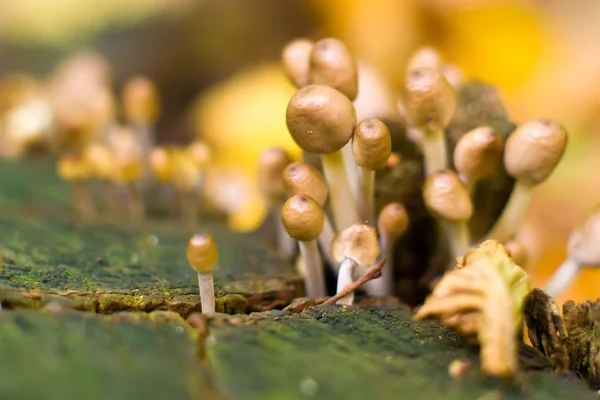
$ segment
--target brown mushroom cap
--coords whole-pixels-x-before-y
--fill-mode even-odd
[[[125,114],[127,119],[135,123],[147,124],[155,122],[158,117],[160,105],[158,92],[152,81],[144,77],[136,77],[127,82],[123,90],[123,105]]]
[[[425,183],[423,194],[426,206],[431,213],[437,218],[440,218],[455,222],[468,220],[472,216],[473,208],[468,191],[454,172],[449,170],[440,170],[429,175]]]
[[[540,119],[530,121],[518,127],[509,137],[505,144],[504,164],[507,171],[512,177],[530,185],[536,185],[546,180],[562,158],[567,144],[567,134],[564,128],[555,121],[548,119]]]
[[[330,250],[333,257],[336,262],[341,263],[345,258],[349,258],[362,267],[369,267],[374,263],[379,253],[379,243],[376,229],[372,226],[361,223],[354,223],[335,236],[331,244]]]
[[[409,72],[418,69],[426,68],[431,69],[438,71],[442,70],[444,64],[440,54],[434,47],[430,46],[423,46],[416,51],[410,58],[407,64],[407,71]]]
[[[454,162],[457,172],[471,180],[481,179],[491,175],[497,170],[501,163],[503,146],[502,138],[490,127],[479,127],[470,131],[461,137],[455,148],[454,155]]]
[[[267,149],[261,153],[258,166],[258,179],[259,187],[264,196],[270,201],[284,200],[286,196],[286,192],[282,177],[283,172],[292,161],[288,153],[283,148],[274,147]]]
[[[192,268],[201,273],[207,273],[212,271],[216,266],[218,259],[218,246],[211,235],[205,233],[203,234],[195,234],[189,241],[187,247],[187,255],[188,261],[192,267]]]
[[[352,149],[357,164],[362,167],[369,170],[377,170],[385,166],[391,154],[391,137],[388,127],[381,121],[377,119],[367,119],[360,122],[355,128],[352,140]]]
[[[567,249],[570,257],[577,262],[587,266],[600,266],[600,206],[597,206],[581,225],[574,229],[569,238]]]
[[[283,181],[288,196],[292,196],[296,194],[305,194],[313,198],[319,205],[323,206],[326,202],[328,191],[326,183],[321,173],[315,168],[308,164],[299,162],[295,162],[289,165],[288,165],[283,174]]]
[[[393,202],[386,205],[379,213],[377,225],[379,231],[382,236],[385,236],[391,239],[395,239],[403,235],[407,229],[409,224],[409,218],[406,210],[404,206],[397,202]]]
[[[286,110],[286,122],[288,130],[298,145],[305,151],[318,154],[330,154],[341,149],[351,138],[356,121],[356,112],[350,100],[340,92],[326,85],[308,85],[299,90],[291,99]]]
[[[358,91],[358,70],[355,61],[346,45],[338,39],[332,38],[326,38],[315,43],[310,56],[309,78],[310,84],[321,84],[330,86],[336,89],[345,95],[352,101],[356,98]]]
[[[315,44],[311,41],[306,39],[297,39],[287,44],[282,51],[282,62],[283,70],[294,85],[300,88],[307,85],[309,82],[309,75],[310,55]]]
[[[401,90],[401,94],[405,117],[408,124],[415,127],[428,128],[431,130],[442,130],[450,123],[456,106],[456,95],[453,89],[440,72],[430,69],[415,69],[409,73]]]
[[[324,224],[324,213],[320,205],[311,197],[307,195],[294,195],[286,201],[282,209],[281,216],[283,225],[288,234],[297,240],[303,242],[317,239],[323,230]]]

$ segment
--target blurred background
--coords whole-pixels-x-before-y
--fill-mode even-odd
[[[545,116],[562,122],[571,135],[564,160],[548,181],[538,188],[520,238],[531,253],[528,268],[536,285],[540,285],[564,259],[568,233],[600,199],[600,144],[600,46],[600,1],[592,0],[377,0],[129,0],[125,2],[117,0],[0,0],[0,113],[9,109],[15,99],[2,97],[7,87],[35,87],[54,78],[73,60],[92,60],[117,94],[128,79],[141,74],[154,80],[161,93],[162,111],[156,127],[159,143],[183,143],[200,136],[214,149],[214,173],[206,179],[227,183],[231,226],[240,230],[253,230],[263,218],[265,207],[255,187],[256,161],[260,151],[269,146],[283,146],[297,154],[297,150],[285,128],[285,107],[294,90],[279,68],[280,51],[285,43],[300,36],[316,39],[332,35],[346,41],[371,80],[382,88],[378,106],[395,113],[395,100],[409,54],[422,45],[434,45],[447,60],[463,68],[466,78],[483,80],[496,86],[514,123]],[[600,295],[600,272],[587,270],[560,300],[597,299]],[[0,151],[4,157],[20,157],[21,148],[4,138]]]

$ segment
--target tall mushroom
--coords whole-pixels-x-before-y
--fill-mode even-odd
[[[454,164],[459,176],[467,188],[472,192],[478,180],[489,177],[498,170],[501,164],[503,147],[502,138],[490,127],[484,126],[472,130],[463,135],[459,140],[454,151]]]
[[[547,119],[539,119],[530,121],[520,126],[511,134],[506,142],[504,156],[504,165],[509,175],[516,179],[511,195],[501,215],[487,236],[487,238],[503,241],[510,240],[520,226],[528,209],[532,196],[534,187],[547,179],[562,158],[567,144],[567,134],[564,128],[555,121]]]
[[[324,221],[324,214],[320,205],[311,197],[307,195],[294,195],[286,201],[282,208],[281,215],[281,221],[288,234],[298,241],[301,255],[307,296],[314,298],[322,297],[326,295],[325,283],[323,267],[316,241],[323,229]]]
[[[296,87],[300,88],[309,84],[309,79],[310,57],[314,44],[312,41],[305,39],[296,39],[285,46],[282,52],[282,62],[283,70],[290,80]]]
[[[197,271],[198,277],[202,313],[215,313],[215,308],[213,271],[217,264],[218,260],[218,246],[210,234],[204,233],[193,235],[189,241],[187,247],[187,259],[193,269]]]

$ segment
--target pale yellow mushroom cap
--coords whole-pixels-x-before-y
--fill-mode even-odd
[[[425,183],[423,193],[426,207],[435,217],[455,222],[468,220],[472,216],[473,208],[469,193],[458,177],[453,171],[447,170],[440,170],[429,175]]]
[[[262,152],[259,158],[258,169],[258,181],[260,190],[268,201],[273,201],[284,200],[286,196],[286,192],[283,181],[283,173],[286,168],[293,160],[290,156],[283,148],[274,147],[269,148]]]
[[[288,197],[297,194],[305,194],[311,197],[322,206],[325,204],[327,198],[328,190],[326,183],[321,173],[315,168],[308,164],[299,162],[295,162],[287,166],[283,174],[283,181]]]
[[[204,142],[199,140],[194,140],[187,148],[187,149],[199,168],[203,170],[207,168],[210,164],[211,160],[211,151],[208,145]]]
[[[567,144],[567,134],[564,128],[555,121],[547,119],[540,119],[530,121],[518,127],[508,138],[505,145],[504,164],[508,173],[514,178],[530,185],[536,185],[546,180],[561,160]]]
[[[416,69],[409,73],[401,90],[402,103],[404,111],[404,115],[407,122],[410,126],[422,128],[427,128],[431,130],[441,130],[448,126],[453,116],[456,105],[456,95],[453,89],[440,72],[430,69]]]
[[[391,138],[389,130],[386,124],[377,119],[367,119],[360,122],[355,128],[352,140],[352,150],[357,164],[362,167],[369,170],[377,170],[385,166],[391,154]]]
[[[310,55],[315,44],[311,41],[306,39],[298,39],[291,42],[285,46],[282,52],[282,64],[284,72],[296,87],[300,88],[309,84],[309,75]]]
[[[315,43],[310,56],[309,80],[311,84],[321,84],[330,86],[336,89],[345,95],[352,101],[356,98],[358,91],[358,71],[356,63],[349,50],[345,44],[339,40],[334,38],[326,38]]]
[[[61,179],[69,181],[88,179],[90,176],[90,168],[86,160],[82,155],[75,153],[68,153],[60,158],[57,167],[57,172]]]
[[[407,229],[409,224],[409,218],[405,208],[403,205],[397,202],[393,202],[386,205],[379,213],[377,225],[379,231],[382,236],[385,236],[391,239],[395,239],[403,235]]]
[[[211,235],[205,233],[203,234],[196,234],[190,238],[187,247],[187,259],[193,269],[200,273],[210,273],[215,267],[218,261],[218,248],[217,244]]]
[[[170,154],[170,161],[172,172],[171,181],[174,187],[180,191],[188,192],[196,190],[200,182],[201,172],[191,154],[184,149],[178,148],[176,149],[171,149]]]
[[[409,72],[418,69],[426,68],[431,69],[438,71],[441,71],[444,65],[444,63],[438,51],[434,47],[430,46],[423,46],[416,51],[410,58],[407,64],[407,71]]]
[[[150,161],[151,168],[155,177],[160,181],[168,181],[172,179],[173,173],[172,166],[169,153],[166,149],[159,147],[152,149],[149,157]]]
[[[109,179],[115,174],[115,166],[113,156],[109,148],[105,145],[99,142],[95,142],[87,146],[84,150],[83,155],[90,168],[91,174],[93,176],[100,179]]]
[[[464,176],[470,181],[486,178],[498,170],[502,159],[503,144],[502,139],[491,127],[480,127],[470,131],[461,137],[456,146],[454,153],[454,162],[456,169],[460,175]]]
[[[360,223],[354,223],[335,236],[331,244],[330,250],[333,257],[336,262],[341,263],[345,258],[349,258],[362,267],[369,267],[374,263],[379,253],[379,243],[376,229],[372,226]]]
[[[282,209],[281,216],[283,226],[290,236],[302,242],[314,240],[318,238],[323,230],[324,224],[324,213],[320,205],[311,197],[307,195],[294,195],[286,201]]]
[[[350,100],[340,92],[328,86],[322,85],[308,85],[296,92],[289,103],[286,112],[286,122],[288,130],[295,141],[304,151],[317,154],[330,154],[341,149],[351,139],[356,122],[356,112]]]
[[[143,124],[148,124],[153,123],[157,120],[160,110],[160,103],[158,91],[153,82],[145,77],[135,77],[127,82],[123,90],[123,105],[125,114],[128,120],[134,123]]]
[[[597,206],[584,222],[574,229],[569,238],[567,249],[570,258],[583,265],[588,266],[600,266],[600,206]]]

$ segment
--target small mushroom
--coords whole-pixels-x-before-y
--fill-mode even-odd
[[[198,272],[198,279],[202,313],[215,313],[215,308],[213,271],[217,265],[218,259],[218,248],[217,244],[211,235],[206,233],[193,235],[189,241],[187,247],[187,259],[192,268]]]
[[[341,263],[338,275],[337,286],[337,292],[340,292],[354,281],[354,272],[357,267],[367,268],[373,264],[379,254],[379,244],[376,229],[372,226],[360,223],[354,223],[349,227],[340,232],[334,239],[331,245],[331,252],[335,260],[339,263]],[[352,305],[354,300],[354,291],[338,300],[336,304]]]
[[[338,39],[332,38],[326,38],[315,43],[310,54],[309,78],[310,84],[320,84],[329,86],[339,91],[346,96],[351,102],[356,98],[358,91],[358,69],[355,61],[346,45]]]
[[[492,128],[486,126],[477,128],[468,132],[459,139],[454,151],[454,164],[459,176],[469,191],[473,191],[476,184],[480,179],[484,179],[490,176],[499,169],[502,159],[503,144],[502,139]]]
[[[288,153],[282,148],[274,147],[265,150],[261,153],[258,166],[258,180],[259,188],[267,204],[269,211],[273,217],[274,228],[276,233],[278,251],[282,257],[288,260],[292,259],[295,253],[296,246],[295,242],[285,231],[282,225],[279,217],[282,211],[282,206],[286,199],[286,191],[283,180],[283,172],[292,161]]]
[[[304,269],[304,276],[307,296],[313,298],[318,298],[326,295],[325,282],[323,267],[316,240],[323,231],[324,221],[324,213],[320,205],[310,196],[301,194],[293,196],[286,201],[282,208],[281,215],[281,220],[285,229],[294,239],[298,240],[302,262]]]
[[[283,181],[288,197],[298,194],[304,194],[310,196],[323,208],[327,199],[328,192],[326,183],[321,173],[315,168],[308,164],[299,162],[295,162],[287,166],[283,174]],[[338,265],[333,259],[330,253],[330,246],[334,236],[335,232],[328,216],[324,214],[324,226],[323,231],[317,240],[320,248],[328,263],[334,268],[334,273],[338,272]]]
[[[430,69],[423,68],[414,70],[409,73],[401,90],[401,99],[404,116],[412,136],[418,137],[421,143],[425,161],[425,170],[427,176],[436,171],[447,168],[446,140],[444,132],[452,117],[456,106],[456,95],[453,89],[440,72]]]
[[[467,223],[473,213],[473,208],[468,191],[454,172],[449,170],[441,170],[430,174],[425,183],[423,191],[423,195],[426,207],[441,224],[446,234],[450,248],[451,254],[453,258],[463,255],[469,249],[470,243],[470,235]]]
[[[291,42],[285,46],[282,52],[282,65],[284,71],[290,80],[296,87],[300,88],[309,84],[309,74],[310,56],[315,44],[311,41],[306,39],[298,39]]]
[[[564,153],[567,142],[567,134],[564,128],[555,121],[547,119],[539,119],[530,121],[518,127],[509,137],[505,144],[504,165],[509,175],[516,179],[511,195],[502,213],[488,234],[487,238],[503,241],[509,240],[520,227],[531,201],[534,187],[547,179],[560,161]]]
[[[391,152],[391,136],[388,128],[384,123],[377,119],[367,119],[360,122],[355,128],[352,140],[352,149],[356,164],[360,167],[358,171],[358,178],[359,194],[356,199],[358,210],[362,220],[367,223],[373,223],[375,218],[374,202],[375,180],[375,171],[384,167],[389,159]]]
[[[97,218],[97,211],[96,206],[91,196],[86,182],[90,176],[90,167],[86,159],[82,155],[75,153],[68,153],[60,158],[57,166],[57,170],[59,177],[70,184],[72,189],[74,198],[76,211],[79,218],[83,221],[90,221]]]
[[[335,227],[338,231],[347,227],[360,219],[354,202],[348,176],[345,168],[341,150],[351,139],[356,121],[356,114],[353,106],[349,99],[337,90],[325,85],[308,85],[299,90],[289,102],[286,113],[286,121],[289,132],[295,141],[304,151],[321,155],[324,174],[328,187]]]
[[[412,71],[425,68],[430,69],[437,71],[441,71],[444,65],[442,58],[438,51],[432,46],[423,46],[416,51],[409,59],[407,65],[407,73],[410,73]]]
[[[394,293],[394,266],[393,249],[396,242],[407,230],[409,223],[409,218],[405,208],[401,203],[393,202],[388,204],[380,211],[378,219],[377,226],[379,232],[380,252],[380,258],[386,258],[386,263],[381,271],[381,277],[365,283],[364,287],[368,294],[379,297],[392,296]]]
[[[585,221],[573,230],[569,238],[567,246],[567,258],[555,272],[546,284],[544,290],[551,296],[556,298],[562,294],[574,281],[583,267],[592,267],[596,268],[600,267],[600,206],[596,206],[592,212],[585,220]]]

